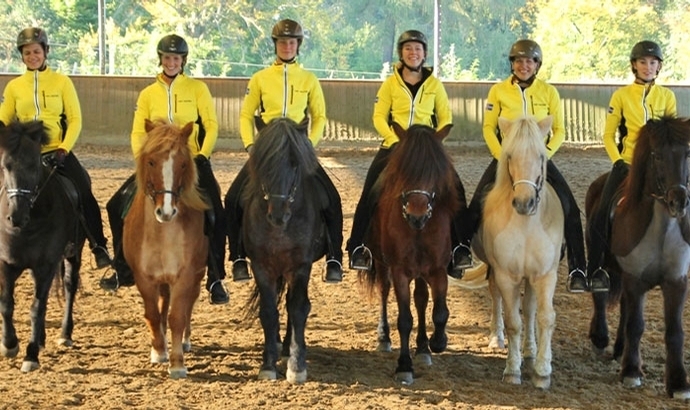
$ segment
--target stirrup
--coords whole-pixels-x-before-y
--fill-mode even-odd
[[[607,292],[610,290],[610,279],[609,275],[607,271],[601,267],[598,267],[591,275],[589,279],[589,288],[592,293]]]
[[[453,269],[460,269],[462,270],[470,268],[473,266],[473,258],[470,246],[465,244],[461,243],[454,247],[452,251],[452,255]],[[468,261],[464,263],[458,263],[456,266],[455,254],[461,249],[466,249],[467,251],[466,257]]]
[[[568,275],[566,286],[566,290],[570,293],[582,293],[588,290],[589,286],[586,274],[579,268],[574,268]]]
[[[215,305],[226,304],[229,302],[229,296],[225,287],[221,279],[217,279],[208,286],[209,298],[210,303]],[[216,285],[220,286],[220,291],[214,293],[214,289]]]
[[[324,276],[323,280],[327,283],[338,283],[342,282],[343,278],[343,268],[341,262],[335,259],[327,259],[324,268]],[[337,270],[329,269],[329,263],[334,263],[338,266]]]
[[[350,258],[349,263],[349,269],[368,271],[371,269],[372,263],[373,258],[370,249],[366,246],[362,244],[358,246],[352,251],[351,255],[354,256],[357,252],[357,251],[361,250],[362,254],[360,258]]]
[[[233,260],[232,273],[234,283],[235,282],[245,282],[251,280],[251,275],[249,272],[249,263],[246,258],[242,257]],[[244,269],[240,270],[239,266],[241,266],[236,263],[244,263]]]

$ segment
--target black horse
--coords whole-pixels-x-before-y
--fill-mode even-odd
[[[67,180],[56,172],[56,168],[44,165],[41,156],[41,148],[47,138],[42,122],[14,123],[0,128],[0,309],[3,320],[0,353],[7,357],[15,357],[19,350],[19,343],[13,322],[15,281],[26,270],[30,270],[34,281],[34,298],[31,308],[31,334],[21,370],[27,372],[37,369],[39,365],[39,350],[45,346],[45,317],[49,291],[58,271],[62,274],[66,301],[60,343],[70,347],[73,327],[72,311],[79,280],[82,247],[85,241],[85,233],[79,219],[76,192]]]
[[[248,162],[250,177],[244,192],[243,241],[254,274],[256,287],[251,302],[254,311],[258,308],[265,339],[263,362],[259,372],[259,379],[277,379],[276,364],[279,358],[279,316],[277,304],[286,287],[287,323],[287,332],[282,344],[282,356],[289,356],[286,377],[289,383],[304,383],[307,378],[305,328],[311,305],[308,295],[308,288],[312,263],[325,255],[327,248],[324,222],[320,212],[327,200],[323,189],[314,175],[318,165],[314,149],[308,139],[306,124],[297,124],[288,118],[281,118],[272,121],[261,130],[255,142],[252,154]]]

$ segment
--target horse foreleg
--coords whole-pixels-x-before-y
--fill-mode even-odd
[[[65,306],[61,329],[61,336],[58,340],[59,345],[70,347],[73,345],[72,335],[74,326],[73,319],[73,309],[79,284],[80,256],[78,257],[72,257],[65,260],[61,265],[61,270],[59,273],[63,275],[63,283],[65,294]]]
[[[289,383],[296,384],[301,384],[306,382],[307,376],[305,331],[307,319],[311,306],[308,296],[308,292],[309,272],[312,266],[308,266],[307,268],[296,274],[291,287],[290,297],[287,308],[292,326],[292,335],[290,343],[290,356],[287,367],[286,378]]]
[[[259,290],[260,303],[259,316],[264,335],[264,342],[263,361],[259,371],[258,380],[277,380],[277,369],[276,365],[279,358],[278,344],[276,343],[276,339],[279,329],[279,313],[277,307],[277,294],[275,284],[266,279],[268,273],[261,271],[257,264],[254,268],[255,283]]]
[[[621,318],[625,311],[625,322],[621,324],[624,337],[623,349],[623,353],[621,357],[621,371],[620,375],[622,383],[625,387],[632,388],[640,387],[642,384],[643,375],[640,351],[640,342],[644,329],[643,303],[644,299],[644,295],[646,291],[636,279],[629,276],[623,280],[623,296],[621,300]]]
[[[449,310],[447,304],[447,298],[448,281],[445,267],[438,269],[435,274],[431,275],[430,284],[433,299],[432,320],[434,324],[434,331],[430,340],[430,347],[432,352],[437,353],[443,352],[447,347],[448,338],[446,332],[446,327],[449,316]],[[420,317],[420,324],[422,319]]]
[[[504,302],[506,322],[506,330],[508,338],[508,353],[506,362],[506,366],[503,373],[503,378],[504,382],[512,384],[521,384],[521,353],[522,321],[520,315],[520,282],[516,283],[510,279],[510,274],[506,272],[495,271],[496,283]]]
[[[665,372],[665,383],[667,394],[671,397],[677,399],[686,400],[690,398],[690,386],[687,380],[687,374],[683,362],[683,347],[684,343],[683,322],[683,309],[687,294],[687,277],[662,284],[662,290],[664,298],[665,340],[667,354]]]
[[[397,326],[401,344],[397,367],[395,371],[397,380],[406,385],[412,384],[414,380],[413,368],[409,345],[411,332],[413,324],[413,319],[410,307],[410,284],[402,268],[394,268],[391,273],[395,293],[399,312],[398,315]]]
[[[161,313],[159,309],[159,305],[161,296],[157,284],[146,281],[144,277],[136,279],[136,284],[142,297],[144,308],[144,318],[148,328],[151,340],[150,362],[155,364],[158,363],[164,363],[168,361],[168,356],[166,336],[164,331],[165,325],[162,321]]]
[[[494,349],[506,349],[504,331],[505,333],[503,307],[503,300],[499,290],[495,282],[495,273],[491,267],[489,267],[488,282],[489,291],[492,301],[492,308],[490,324],[490,333],[489,348]]]
[[[527,338],[534,339],[534,318],[536,314],[538,342],[537,346],[536,359],[532,367],[535,373],[532,377],[532,381],[537,388],[548,389],[550,386],[552,370],[552,348],[551,343],[555,326],[556,314],[553,305],[553,298],[556,286],[557,278],[557,267],[551,271],[531,282],[528,286],[532,291],[530,297],[532,301],[529,305],[532,312],[525,312],[525,315],[531,316],[531,322],[528,326],[527,331],[533,334]],[[536,306],[536,313],[534,310]]]
[[[183,338],[188,329],[191,333],[191,314],[194,304],[200,293],[200,282],[192,280],[193,274],[181,273],[188,277],[180,278],[167,295],[167,300],[166,304],[172,307],[169,314],[169,325],[171,332],[171,340],[170,359],[168,371],[171,378],[176,379],[185,378],[187,375],[187,371],[184,361],[184,345]]]
[[[34,279],[34,290],[35,296],[31,308],[31,335],[21,369],[22,372],[29,372],[39,368],[39,361],[38,356],[40,351],[45,345],[45,319],[47,307],[47,298],[58,266],[51,266],[46,269],[45,267],[34,269],[33,275]]]
[[[414,291],[413,296],[418,320],[417,331],[415,356],[423,365],[432,365],[431,355],[431,351],[429,347],[429,341],[426,326],[426,311],[428,304],[429,294],[426,282],[420,278],[416,278],[414,281]]]
[[[537,355],[536,328],[537,302],[537,293],[530,281],[526,280],[525,282],[524,295],[522,299],[522,310],[524,321],[524,343],[522,351],[524,364],[529,368],[532,368]]]
[[[377,330],[377,340],[378,342],[377,351],[382,352],[391,352],[392,348],[390,336],[390,326],[388,320],[387,304],[391,286],[389,279],[385,275],[379,284],[380,296],[380,303],[381,301],[379,319]]]
[[[2,340],[0,344],[0,354],[6,357],[12,358],[17,356],[19,349],[19,342],[16,334],[16,330],[13,321],[13,316],[15,304],[14,297],[15,282],[18,276],[21,272],[18,273],[10,269],[6,263],[0,261],[0,283],[4,284],[0,288],[0,313],[2,316]]]
[[[608,292],[594,292],[592,294],[593,306],[594,308],[589,330],[589,337],[592,344],[592,349],[597,358],[604,360],[609,360],[611,359],[610,355],[607,355],[606,349],[609,344],[609,334],[607,320],[607,316]]]

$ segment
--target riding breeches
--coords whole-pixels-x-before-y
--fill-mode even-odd
[[[566,245],[569,270],[579,269],[585,272],[586,268],[586,261],[584,243],[584,238],[581,219],[581,213],[573,194],[564,178],[553,162],[551,159],[547,163],[547,181],[552,187],[558,196],[562,206],[564,217],[564,236]]]
[[[197,161],[198,183],[205,196],[206,200],[210,202],[212,210],[206,211],[205,219],[210,228],[208,233],[209,241],[209,256],[208,267],[217,269],[218,279],[223,279],[225,276],[224,260],[225,262],[226,221],[226,217],[220,197],[220,192],[218,184],[211,167],[210,161],[206,160],[204,161]],[[213,216],[208,215],[213,211]]]
[[[70,179],[74,184],[79,194],[81,211],[84,216],[88,231],[87,237],[90,243],[91,249],[98,246],[105,247],[107,242],[103,232],[103,224],[99,205],[92,192],[90,178],[87,172],[82,166],[74,154],[70,152],[65,158],[63,166],[59,169],[59,173]]]
[[[618,160],[613,166],[607,178],[601,195],[598,208],[592,216],[588,235],[589,243],[589,250],[588,273],[590,273],[603,265],[604,261],[604,257],[605,251],[609,244],[610,234],[609,212],[614,195],[628,174],[629,170],[629,165],[622,160]]]
[[[342,263],[343,221],[342,207],[341,198],[337,190],[332,181],[326,173],[322,166],[319,163],[315,176],[316,180],[321,184],[328,198],[328,204],[322,210],[322,214],[326,225],[328,236],[328,259],[334,259]]]
[[[468,215],[466,222],[467,226],[466,230],[472,237],[477,231],[481,222],[483,202],[486,196],[493,186],[495,182],[495,179],[498,161],[494,158],[482,175],[478,183],[469,205],[467,213]]]
[[[121,186],[110,199],[106,205],[113,243],[114,258],[113,263],[115,270],[121,273],[126,270],[130,270],[125,261],[122,246],[123,229],[124,219],[136,191],[136,187],[135,174],[132,174]]]
[[[228,241],[229,259],[232,261],[246,257],[241,241],[241,231],[243,215],[243,210],[241,202],[241,197],[249,178],[248,164],[245,163],[231,184],[226,194],[224,199]]]
[[[354,215],[350,237],[347,243],[347,251],[351,253],[356,247],[362,245],[366,234],[378,200],[378,196],[373,187],[386,166],[390,155],[394,147],[389,148],[380,148],[371,163],[366,175],[361,194]]]

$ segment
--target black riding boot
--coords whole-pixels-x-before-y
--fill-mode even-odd
[[[114,291],[121,287],[129,287],[135,285],[133,273],[124,258],[122,247],[122,242],[124,218],[127,212],[136,191],[135,175],[131,175],[107,203],[106,208],[108,214],[113,242],[114,256],[112,263],[114,273],[109,277],[100,278],[99,285],[102,289],[109,291]]]
[[[324,277],[324,281],[328,283],[337,283],[342,282],[343,276],[342,260],[343,254],[342,248],[343,236],[343,220],[341,198],[336,188],[328,176],[323,168],[319,166],[316,173],[316,178],[322,186],[328,198],[328,203],[322,211],[322,215],[326,226],[326,237],[328,251],[326,257],[326,263]]]
[[[243,211],[241,201],[241,197],[249,177],[248,168],[246,162],[233,181],[224,199],[227,225],[228,246],[229,252],[229,259],[232,263],[232,271],[233,281],[238,282],[245,282],[251,279],[248,262],[246,256],[242,243],[242,225]]]

